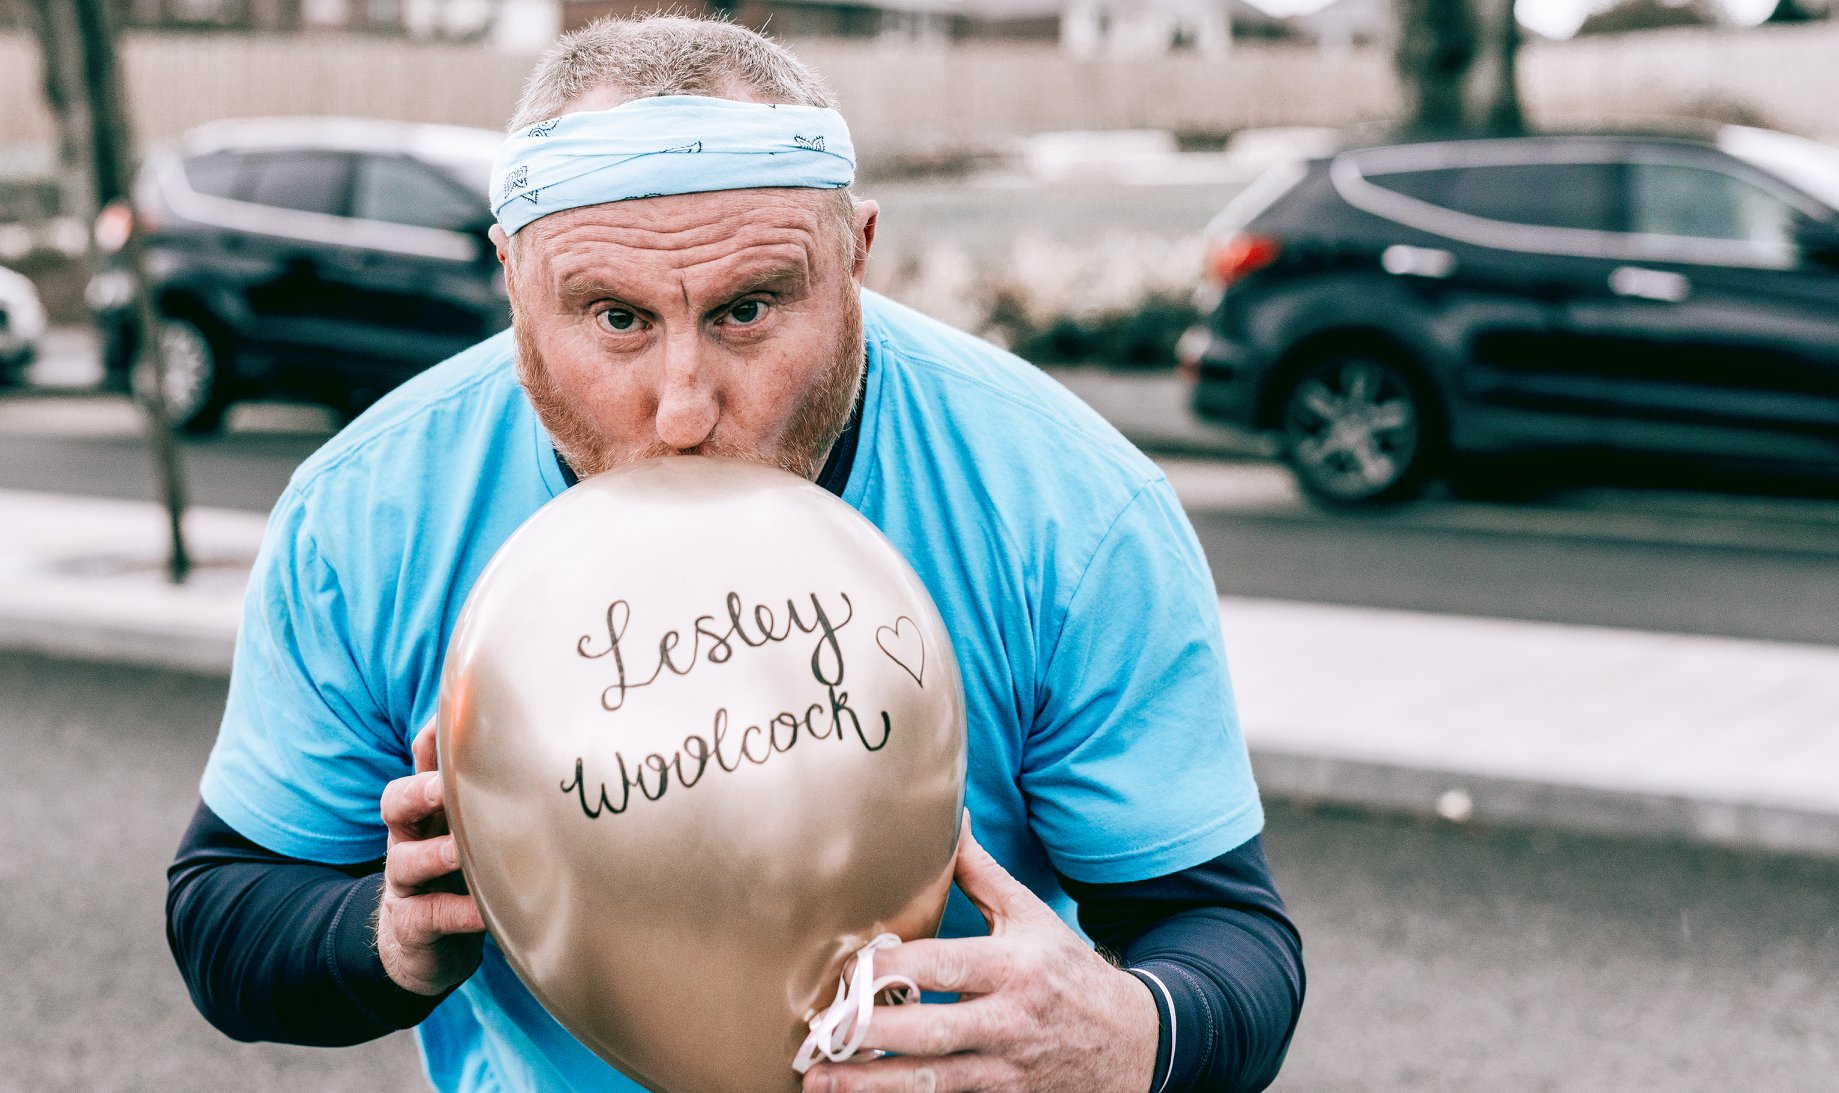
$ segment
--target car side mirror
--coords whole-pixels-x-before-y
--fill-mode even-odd
[[[1804,220],[1797,225],[1794,240],[1804,263],[1828,266],[1839,266],[1839,224],[1824,221]]]

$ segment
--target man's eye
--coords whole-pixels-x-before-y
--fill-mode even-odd
[[[733,307],[729,314],[731,319],[738,324],[743,325],[751,324],[763,317],[766,307],[764,301],[751,300],[741,302]]]
[[[600,320],[608,329],[618,332],[624,332],[629,330],[636,324],[636,316],[628,310],[616,308],[610,308],[600,313]]]

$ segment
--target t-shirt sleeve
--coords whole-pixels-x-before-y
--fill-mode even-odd
[[[367,682],[366,659],[353,635],[369,628],[356,625],[352,600],[314,529],[309,501],[291,490],[276,507],[251,576],[235,650],[226,712],[200,787],[205,804],[241,835],[274,852],[302,859],[347,865],[383,856],[387,834],[379,815],[379,798],[386,783],[413,770],[405,732],[392,721]]]
[[[1260,832],[1264,821],[1228,678],[1216,591],[1198,541],[1165,478],[1144,484],[1105,532],[1058,611],[1059,628],[1045,658],[1036,719],[1025,752],[1021,780],[1034,826],[1057,870],[1082,882],[1119,883],[1165,875],[1223,855]]]

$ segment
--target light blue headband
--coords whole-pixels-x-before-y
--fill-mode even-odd
[[[762,187],[841,188],[854,182],[855,159],[848,128],[838,111],[810,106],[761,104],[698,96],[663,96],[633,100],[612,109],[565,114],[507,138],[495,159],[489,196],[496,219],[509,235],[545,215],[567,209],[644,197]]]

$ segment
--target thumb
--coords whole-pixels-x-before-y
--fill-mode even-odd
[[[439,769],[437,749],[437,719],[431,718],[428,722],[417,734],[412,743],[415,773],[422,773]]]
[[[1034,919],[1042,913],[1058,918],[1032,891],[1018,881],[977,842],[972,833],[968,810],[962,822],[954,879],[958,887],[983,915],[993,935],[1004,933],[1005,926],[1012,928]]]

